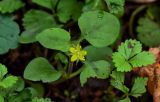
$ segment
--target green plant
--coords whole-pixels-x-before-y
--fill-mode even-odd
[[[38,97],[38,92],[36,91],[39,91],[31,87],[25,88],[25,84],[22,78],[11,75],[9,75],[7,70],[6,66],[5,66],[1,64],[0,65],[0,102],[52,102],[48,100],[50,99],[46,99],[46,100],[35,98]],[[31,99],[34,98],[33,100]]]
[[[96,61],[85,61],[84,57],[88,52],[84,51],[80,51],[82,47],[78,44],[83,41],[84,41],[84,39],[91,43],[91,44],[99,49],[108,45],[110,45],[115,41],[118,36],[119,28],[119,23],[117,18],[111,14],[108,13],[104,11],[90,11],[85,13],[79,18],[78,23],[82,34],[77,41],[71,41],[71,37],[69,32],[60,28],[53,28],[47,29],[36,35],[36,40],[45,47],[50,49],[57,50],[64,52],[66,57],[67,56],[72,58],[69,62],[68,60],[68,66],[67,68],[63,68],[61,63],[58,63],[57,67],[58,65],[57,71],[50,71],[54,69],[53,68],[45,58],[37,58],[31,61],[24,72],[24,77],[27,79],[36,81],[41,80],[44,82],[50,82],[55,81],[61,78],[61,80],[65,80],[77,75],[80,73],[81,86],[82,85],[86,82],[89,77],[95,77],[104,79],[108,77],[111,69],[110,70],[110,65],[108,61],[100,59]],[[71,71],[73,71],[73,67],[74,61],[77,61],[77,64],[80,59],[84,64],[84,66],[78,70],[74,72]],[[115,28],[111,28],[112,25],[117,27]],[[39,74],[43,72],[44,73],[43,77],[41,74]],[[109,37],[111,39],[103,39]],[[39,75],[41,76],[35,76],[35,74]],[[49,75],[55,75],[55,77],[51,76]],[[96,30],[93,28],[97,27],[97,29]],[[109,23],[106,26],[105,23]],[[76,46],[76,48],[75,48],[71,46]],[[72,57],[69,54],[73,54]],[[71,53],[69,51],[70,48]]]
[[[20,8],[24,6],[24,3],[20,0],[3,0],[1,1],[0,2],[0,12],[3,13],[11,13]],[[13,5],[10,5],[11,4]]]
[[[125,79],[125,73],[123,72],[113,71],[111,75],[111,78],[112,76],[110,83],[111,81],[111,85],[115,87],[117,89],[123,92],[125,94],[121,97],[123,98],[118,102],[131,102],[129,96],[132,96],[138,98],[136,97],[142,96],[142,94],[146,92],[146,88],[145,87],[147,84],[147,78],[143,78],[139,77],[135,78],[132,88],[130,89],[127,87],[126,86],[124,83]]]
[[[19,35],[20,32],[18,24],[13,21],[11,17],[3,15],[0,15],[0,22],[2,22],[0,25],[0,29],[1,31],[0,36],[1,34],[0,39],[1,39],[0,42],[1,43],[0,46],[0,54],[4,54],[4,53],[8,52],[9,49],[13,49],[17,48],[18,45]]]
[[[44,58],[37,58],[31,61],[26,68],[24,72],[24,78],[34,81],[38,81],[40,80],[44,82],[54,82],[52,81],[61,82],[67,80],[79,74],[80,74],[80,82],[83,87],[85,83],[86,83],[88,78],[93,77],[104,79],[108,78],[110,74],[112,69],[111,67],[111,63],[106,59],[104,60],[102,55],[98,60],[94,59],[99,56],[98,55],[91,59],[90,60],[88,56],[86,60],[85,61],[84,57],[87,53],[90,54],[90,51],[83,51],[79,43],[85,39],[93,45],[94,46],[89,46],[91,47],[95,46],[95,49],[99,51],[103,51],[104,50],[99,50],[110,44],[112,44],[115,40],[116,39],[112,37],[110,37],[114,39],[104,39],[103,33],[106,37],[105,30],[107,33],[107,29],[103,30],[103,25],[104,21],[103,20],[103,18],[109,19],[111,15],[107,13],[95,11],[90,11],[80,17],[79,22],[80,29],[82,30],[82,34],[78,41],[78,42],[75,41],[71,42],[70,39],[70,33],[60,28],[56,28],[48,29],[42,32],[36,36],[37,41],[38,41],[45,47],[50,49],[57,50],[64,52],[65,52],[65,55],[64,55],[57,56],[55,60],[60,60],[60,56],[65,56],[62,60],[66,59],[66,56],[71,57],[70,58],[70,60],[65,62],[68,66],[63,67],[61,63],[57,63],[58,65],[57,70]],[[133,68],[138,67],[145,66],[154,63],[155,59],[153,55],[150,53],[146,51],[142,51],[142,47],[141,43],[135,40],[127,40],[119,46],[118,51],[113,54],[113,61],[115,64],[116,69],[117,67],[117,71],[123,71],[121,72],[131,71]],[[136,78],[136,79],[130,94],[129,90],[126,86],[122,85],[124,84],[124,78],[122,82],[117,79],[111,80],[111,84],[118,89],[122,90],[126,95],[126,99],[123,100],[129,100],[128,96],[131,95],[137,97],[141,95],[141,94],[145,92],[145,87],[147,80],[146,78]],[[97,20],[98,22],[99,20],[99,25],[97,21],[96,27],[98,25],[102,28],[98,29],[97,28],[95,33],[93,26],[88,23],[90,22],[84,23],[86,18],[90,18],[91,21],[92,17],[95,22],[96,16],[95,14],[100,15],[104,15],[100,20],[98,15]],[[73,72],[73,70],[74,60],[77,64],[79,60],[83,62],[84,65],[79,69],[77,71]],[[144,81],[144,84],[139,85],[141,81]],[[119,26],[119,25],[116,20],[115,24],[115,25]],[[141,88],[142,86],[143,90],[138,90],[136,89]],[[72,44],[74,44],[75,48],[70,46],[72,46]],[[111,32],[109,36],[113,36]],[[78,43],[78,45],[76,45],[73,43]],[[71,52],[70,54],[69,52],[69,47]],[[72,57],[69,55],[73,53]],[[115,84],[118,82],[118,83],[117,87]],[[107,54],[109,52],[107,52],[103,54]],[[113,30],[114,32],[118,30]],[[102,20],[103,22],[101,23],[101,19]],[[115,21],[115,20],[112,20],[112,22]],[[91,33],[87,33],[87,32],[91,32]],[[88,35],[92,34],[92,36]],[[85,49],[87,50],[87,48],[83,48]],[[113,22],[112,25],[114,24]],[[101,33],[98,32],[103,32]]]
[[[129,39],[122,40],[123,36],[120,35],[122,22],[121,17],[125,13],[124,8],[125,0],[31,0],[27,1],[15,0],[2,0],[0,3],[0,26],[0,54],[4,54],[10,51],[16,51],[19,53],[10,57],[14,59],[21,55],[21,46],[31,46],[32,48],[30,55],[34,54],[34,58],[30,61],[24,70],[23,76],[24,78],[19,77],[8,74],[7,68],[4,65],[0,64],[0,102],[51,102],[51,99],[41,97],[52,95],[53,88],[50,90],[46,96],[45,91],[45,85],[50,87],[50,86],[65,82],[74,77],[79,77],[81,87],[86,87],[88,79],[92,78],[101,79],[108,79],[108,88],[107,90],[116,88],[118,90],[122,92],[120,96],[115,96],[118,94],[112,94],[115,98],[110,101],[127,102],[131,102],[130,96],[136,98],[142,96],[146,91],[145,87],[147,84],[148,78],[144,78],[135,76],[130,79],[130,87],[126,82],[126,75],[132,73],[132,71],[138,67],[143,67],[154,64],[156,60],[155,56],[148,51],[144,51],[141,42],[148,46],[159,46],[159,15],[155,12],[159,12],[159,7],[151,6],[147,8],[145,17],[139,19],[137,29],[137,36],[140,41],[133,39],[127,36]],[[115,51],[117,47],[119,51]]]
[[[151,64],[155,62],[155,58],[154,55],[148,52],[144,51],[142,51],[142,47],[141,43],[135,40],[127,40],[119,46],[118,51],[119,52],[115,52],[112,57],[113,57],[113,63],[114,61],[116,68],[117,66],[117,71],[125,72],[130,71],[134,68],[139,67],[145,66]]]

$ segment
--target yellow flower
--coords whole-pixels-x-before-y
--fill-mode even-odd
[[[85,57],[87,54],[88,53],[84,50],[82,50],[82,48],[78,43],[75,47],[71,47],[70,50],[71,54],[72,52],[71,62],[78,61],[78,60],[85,61]]]

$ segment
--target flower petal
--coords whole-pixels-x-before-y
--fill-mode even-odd
[[[83,56],[87,55],[87,51],[83,50],[80,52]]]
[[[77,52],[75,51],[76,49],[72,47],[68,50],[72,53],[73,53]]]
[[[85,61],[85,57],[83,56],[79,56],[79,60],[84,61]]]
[[[77,55],[73,55],[71,58],[71,62],[73,62],[77,60],[78,58],[78,56]]]

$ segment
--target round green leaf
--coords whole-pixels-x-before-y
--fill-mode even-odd
[[[0,26],[0,54],[4,54],[4,53],[8,52],[9,49],[13,49],[17,47],[18,45],[19,34],[20,30],[19,32],[19,27],[10,17],[6,16],[4,16],[0,15],[0,23],[1,21]]]
[[[36,81],[40,81],[40,80],[44,82],[50,82],[55,81],[60,78],[61,74],[61,72],[54,69],[54,68],[45,58],[39,57],[34,59],[27,65],[27,66],[24,72],[24,78],[29,80]]]
[[[98,47],[102,47],[107,46],[113,43],[117,38],[119,34],[120,26],[118,19],[113,15],[104,11],[88,11],[90,12],[86,12],[82,14],[78,21],[79,26],[81,31],[84,38],[88,41],[94,46]]]
[[[36,36],[37,41],[41,42],[39,43],[41,44],[45,47],[51,49],[59,50],[64,52],[69,50],[70,46],[70,36],[69,32],[66,31],[60,28],[54,28],[50,29],[47,29],[42,32]]]
[[[23,0],[1,0],[0,3],[0,12],[3,13],[11,13],[20,8],[24,6],[25,4],[21,1]]]

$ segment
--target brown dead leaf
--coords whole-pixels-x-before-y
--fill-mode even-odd
[[[150,52],[154,54],[156,58],[156,62],[154,64],[144,67],[139,68],[135,68],[133,71],[139,75],[139,76],[144,77],[148,77],[148,79],[147,86],[148,90],[153,97],[154,102],[160,102],[160,48],[150,48],[149,51]]]

